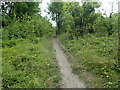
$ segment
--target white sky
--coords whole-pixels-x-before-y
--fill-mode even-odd
[[[105,11],[107,15],[109,15],[110,11],[111,13],[112,5],[112,1],[113,3],[113,12],[116,13],[118,12],[118,1],[120,0],[99,0],[101,3],[101,7],[98,9],[96,9],[101,11],[99,12],[105,13]],[[50,3],[50,0],[43,0],[41,6],[40,4],[41,10],[41,15],[44,17],[45,16],[49,17],[50,16],[46,14],[48,13],[44,11],[49,11],[47,10],[48,6],[47,3]],[[51,20],[50,21],[53,25],[54,26],[55,26],[55,22]],[[104,10],[104,11],[102,10],[103,8]],[[79,1],[81,0],[76,0]]]

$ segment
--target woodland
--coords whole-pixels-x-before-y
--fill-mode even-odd
[[[83,78],[83,79],[87,84],[87,88],[118,88],[119,86],[118,79],[119,81],[119,76],[120,72],[119,63],[120,56],[119,49],[119,41],[120,37],[119,32],[119,22],[120,14],[112,12],[108,15],[105,13],[99,12],[95,10],[101,6],[101,2],[82,2],[81,6],[78,2],[51,2],[48,6],[48,14],[50,18],[41,16],[41,8],[37,6],[42,2],[1,2],[1,10],[2,12],[0,20],[2,24],[0,30],[1,38],[0,42],[2,46],[0,50],[2,53],[1,63],[2,69],[0,77],[2,79],[2,83],[1,87],[4,88],[61,88],[60,80],[61,82],[61,76],[59,68],[56,60],[52,42],[52,38],[58,38],[65,47],[66,48],[65,53],[67,53],[73,72],[74,73]],[[86,74],[89,73],[88,72],[92,74],[93,78],[87,78]],[[56,22],[56,26],[53,26],[50,19]]]

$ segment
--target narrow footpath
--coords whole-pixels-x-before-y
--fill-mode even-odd
[[[58,63],[62,77],[62,88],[85,88],[85,86],[83,82],[81,82],[83,81],[79,79],[79,77],[72,73],[72,70],[66,56],[63,50],[62,49],[62,48],[58,39],[54,38],[53,39],[53,46],[56,52],[56,58],[58,61]]]

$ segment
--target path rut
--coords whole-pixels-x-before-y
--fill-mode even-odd
[[[72,70],[68,61],[64,52],[63,51],[61,45],[60,47],[60,43],[58,39],[54,38],[53,39],[53,46],[56,52],[56,59],[58,60],[58,64],[60,68],[60,71],[62,75],[62,88],[85,88],[85,86],[83,82],[81,82],[83,81],[79,79],[79,77],[72,73]]]

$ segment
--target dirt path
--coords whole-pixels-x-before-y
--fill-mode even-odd
[[[83,82],[75,75],[72,73],[72,70],[68,61],[67,60],[66,56],[63,51],[59,41],[58,40],[54,38],[53,40],[53,44],[54,48],[56,51],[56,59],[58,60],[59,68],[60,66],[60,71],[62,75],[62,85],[63,83],[62,88],[85,88],[85,86]]]

